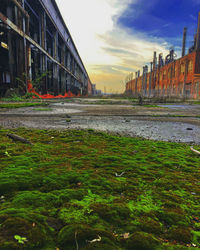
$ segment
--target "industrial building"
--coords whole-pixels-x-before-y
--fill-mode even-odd
[[[84,95],[88,95],[88,85],[91,85],[89,77],[79,54],[73,41],[69,31],[61,15],[55,0],[1,0],[0,3],[0,89],[0,96],[4,96],[7,90],[12,89],[19,89],[22,93],[27,91],[37,93],[41,97],[53,97],[57,96],[62,97]],[[38,86],[32,86],[33,83],[37,83]],[[33,88],[37,87],[37,91]]]
[[[176,55],[173,48],[171,49],[169,54],[164,59],[161,53],[157,59],[157,54],[158,53],[154,52],[153,60],[150,64],[150,72],[148,72],[148,65],[144,66],[142,74],[140,74],[140,71],[135,72],[135,79],[133,79],[133,74],[130,74],[126,79],[126,94],[128,94],[137,97],[137,96],[150,97],[176,97],[196,99],[200,99],[200,12],[199,14],[198,21],[198,25],[197,32],[194,37],[194,42],[192,46],[188,51],[188,54],[185,54],[186,48],[186,42],[187,28],[184,28],[183,36],[182,51],[182,57],[176,60]]]

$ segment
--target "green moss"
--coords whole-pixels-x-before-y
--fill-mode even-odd
[[[173,227],[169,229],[168,235],[168,239],[173,240],[175,240],[179,242],[187,243],[191,243],[192,239],[192,236],[191,229],[182,227],[174,226]]]
[[[198,246],[199,248],[200,246],[200,231],[194,231],[192,230],[191,232],[193,236],[192,242]]]
[[[142,232],[135,232],[127,241],[127,249],[134,250],[152,250],[157,249],[157,248],[160,243],[152,234],[150,234]]]
[[[21,192],[15,196],[12,202],[14,207],[25,208],[25,207],[34,209],[35,208],[45,207],[46,208],[57,207],[59,204],[59,200],[57,196],[53,194],[49,193],[44,193],[36,191],[23,191],[25,192]]]
[[[8,219],[20,218],[25,221],[25,225],[30,225],[35,222],[44,239],[50,237],[50,250],[59,247],[57,243],[59,234],[60,250],[64,237],[59,231],[63,226],[68,231],[71,224],[82,225],[87,224],[89,232],[94,231],[89,240],[94,239],[98,236],[95,230],[105,231],[113,237],[103,237],[102,241],[89,244],[81,243],[83,249],[127,249],[126,242],[130,248],[133,238],[137,243],[140,235],[141,247],[149,247],[150,243],[161,249],[181,249],[180,245],[185,248],[189,242],[197,244],[199,240],[197,233],[190,233],[190,227],[194,232],[199,232],[199,198],[200,190],[197,170],[200,164],[200,157],[192,153],[188,145],[172,143],[151,141],[137,138],[120,137],[92,130],[80,131],[69,130],[65,131],[41,130],[33,130],[21,128],[12,130],[0,129],[0,225]],[[35,144],[30,146],[17,142],[13,142],[7,137],[7,133],[14,133],[30,140]],[[16,249],[16,243],[7,230],[3,236],[5,239],[3,243],[5,248]],[[74,229],[66,244],[74,246]],[[181,234],[187,236],[187,242],[181,242]],[[126,232],[132,236],[128,239],[122,238]],[[156,237],[163,239],[162,243],[157,244]],[[31,237],[20,233],[15,233],[23,237]],[[48,249],[45,244],[41,249]],[[120,178],[115,175],[123,173]],[[71,236],[73,243],[68,242]],[[146,243],[142,246],[142,238]],[[169,243],[165,243],[164,239],[168,239]],[[200,149],[197,145],[195,149]]]
[[[144,217],[140,218],[138,222],[139,222],[138,228],[139,227],[141,232],[142,231],[149,233],[152,233],[156,235],[159,235],[163,233],[163,227],[161,223],[160,222],[149,217]]]
[[[178,208],[168,208],[161,211],[159,212],[158,216],[161,221],[165,224],[169,226],[181,224],[189,224],[189,220],[185,215],[184,211],[182,209]]]
[[[15,235],[19,235],[20,237],[24,237],[28,240],[26,241],[25,241],[23,245],[27,248],[25,249],[31,249],[37,247],[44,247],[48,240],[47,234],[46,236],[44,232],[37,223],[34,224],[24,219],[16,217],[14,218],[10,217],[9,219],[9,217],[2,221],[0,229],[0,248],[4,249],[8,248],[8,246],[12,248],[16,247],[16,249],[20,249],[20,243],[15,239]]]
[[[80,249],[95,249],[94,246],[96,245],[98,250],[99,249],[104,249],[102,248],[106,246],[110,249],[116,249],[118,248],[116,244],[115,238],[109,233],[103,230],[98,230],[83,224],[76,224],[72,225],[68,225],[63,228],[59,233],[58,238],[58,245],[64,249],[68,249],[69,248],[73,250],[73,249],[77,249],[77,244]],[[93,240],[99,238],[99,236],[101,237],[101,241],[95,244],[88,242]]]
[[[41,103],[37,103],[31,102],[33,103],[26,102],[28,103],[2,103],[0,104],[0,108],[14,109],[17,108],[29,107],[38,106],[46,106],[50,104],[42,102]]]

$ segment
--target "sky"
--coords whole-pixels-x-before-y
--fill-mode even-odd
[[[97,85],[97,88],[108,93],[122,93],[125,89],[125,82],[126,76],[137,71],[142,69],[145,64],[149,65],[153,57],[153,52],[162,53],[165,57],[172,46],[174,46],[177,56],[180,57],[182,44],[182,36],[184,27],[188,28],[186,48],[191,47],[197,27],[198,13],[200,10],[200,0],[118,0],[56,0],[59,8],[73,39],[92,82]]]

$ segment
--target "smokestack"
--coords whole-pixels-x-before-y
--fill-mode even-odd
[[[187,33],[187,29],[188,28],[184,27],[183,37],[182,48],[182,57],[186,56],[185,55],[186,39]]]
[[[156,68],[157,59],[156,56],[156,52],[154,50],[153,63],[153,72]]]
[[[150,72],[152,72],[153,68],[153,62],[150,62]]]
[[[200,49],[200,13],[199,11],[198,20],[198,26],[197,31],[196,44],[195,49],[198,50]]]
[[[145,66],[143,66],[143,77],[145,73]]]
[[[162,66],[162,58],[163,54],[161,53],[159,54],[159,58],[158,67],[161,68]]]

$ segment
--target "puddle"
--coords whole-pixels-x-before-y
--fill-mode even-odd
[[[165,104],[167,105],[158,105],[159,107],[163,107],[171,109],[184,109],[182,110],[186,109],[184,110],[200,109],[200,105],[195,105],[181,104],[179,105],[175,104],[169,105]]]

